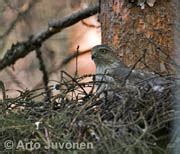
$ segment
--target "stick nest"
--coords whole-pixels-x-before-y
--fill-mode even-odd
[[[169,150],[169,140],[166,140],[165,147],[162,148],[163,141],[169,137],[170,123],[174,118],[175,111],[173,107],[174,106],[175,94],[174,89],[176,88],[174,78],[167,78],[172,81],[171,84],[163,85],[165,86],[163,92],[154,91],[145,84],[131,87],[118,87],[111,90],[111,94],[105,91],[103,95],[96,94],[96,81],[85,82],[85,79],[93,78],[95,75],[88,75],[80,77],[73,77],[63,71],[60,83],[49,86],[49,91],[53,91],[56,90],[56,94],[52,94],[50,98],[45,100],[44,96],[46,93],[43,88],[35,90],[17,91],[21,94],[15,98],[6,98],[0,102],[1,108],[1,116],[0,120],[1,126],[0,130],[2,139],[1,140],[2,143],[9,139],[17,143],[20,140],[38,142],[45,146],[50,142],[93,142],[93,148],[90,152],[85,149],[74,149],[83,153],[100,152],[107,152],[111,153],[116,152],[121,153],[151,153],[155,151],[161,153]],[[7,149],[0,147],[1,151],[7,151]],[[48,150],[43,148],[39,151],[46,151]],[[56,149],[55,151],[60,151],[60,149]]]

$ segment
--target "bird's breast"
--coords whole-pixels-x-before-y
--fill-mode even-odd
[[[96,67],[96,81],[101,81],[110,82],[114,81],[114,78],[110,75],[112,75],[112,67],[108,67],[100,66],[101,67]]]

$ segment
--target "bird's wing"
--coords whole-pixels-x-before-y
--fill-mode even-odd
[[[141,70],[135,69],[137,70],[133,70],[127,67],[123,67],[120,66],[113,68],[112,72],[112,76],[117,80],[123,80],[121,81],[128,80],[135,82],[143,80],[154,76],[154,74],[152,74],[152,73]]]

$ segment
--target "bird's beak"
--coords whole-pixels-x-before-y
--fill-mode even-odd
[[[92,53],[91,58],[93,61],[95,57]]]
[[[96,55],[97,54],[92,52],[91,59],[94,60],[96,56]]]

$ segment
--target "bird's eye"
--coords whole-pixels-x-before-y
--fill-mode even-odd
[[[100,52],[105,53],[106,51],[107,50],[101,49]]]

